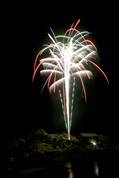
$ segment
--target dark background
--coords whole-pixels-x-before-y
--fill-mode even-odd
[[[34,59],[38,51],[48,38],[47,34],[50,30],[51,26],[55,32],[62,32],[69,28],[72,23],[77,21],[80,17],[81,21],[81,28],[92,32],[92,36],[96,42],[101,61],[100,65],[107,75],[110,82],[109,87],[101,76],[97,76],[97,80],[94,81],[94,96],[93,93],[89,96],[88,102],[86,105],[81,100],[84,110],[76,116],[75,121],[72,126],[72,134],[83,132],[114,133],[119,133],[118,117],[118,101],[119,97],[118,90],[118,27],[119,24],[118,19],[118,11],[116,8],[116,4],[112,3],[105,4],[96,2],[94,3],[88,2],[81,3],[77,1],[65,3],[60,1],[56,2],[49,2],[35,3],[34,1],[27,4],[21,3],[14,3],[6,4],[2,15],[3,19],[3,31],[2,35],[4,44],[3,56],[0,60],[4,63],[1,67],[3,83],[2,86],[3,90],[1,93],[1,116],[0,123],[1,137],[5,142],[10,139],[27,134],[27,133],[36,128],[43,128],[48,132],[60,132],[65,131],[64,122],[60,121],[59,115],[58,111],[54,110],[51,102],[51,98],[46,88],[42,95],[40,93],[42,80],[38,76],[33,84],[31,80],[33,72],[33,65]]]

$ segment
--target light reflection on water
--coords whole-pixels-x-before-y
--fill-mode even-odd
[[[96,176],[99,176],[99,167],[97,161],[95,161],[94,164],[94,172]]]
[[[65,164],[68,175],[68,178],[74,178],[74,175],[71,162],[68,162],[66,163]]]
[[[119,155],[111,156],[110,153],[107,155],[104,154],[104,155],[96,157],[84,157],[80,159],[77,158],[77,161],[76,159],[69,161],[71,160],[64,162],[66,161],[58,161],[50,163],[50,162],[45,163],[44,165],[40,163],[42,165],[36,165],[38,166],[32,165],[30,169],[28,164],[26,169],[24,165],[23,168],[23,169],[19,167],[18,169],[18,173],[16,170],[15,176],[18,178],[46,178],[50,177],[55,178],[92,178],[101,177],[99,178],[106,177],[110,177],[112,178],[119,177],[119,171],[118,173],[119,168],[119,164],[118,163],[119,159]],[[8,176],[8,178],[14,178],[14,176]]]
[[[85,166],[85,169],[83,169],[83,172],[81,168],[82,167],[78,167],[78,162],[77,161],[76,166],[74,163],[74,167],[73,169],[73,164],[70,162],[65,163],[64,165],[66,169],[67,175],[67,177],[65,178],[74,178],[78,176],[78,175],[83,178],[87,175],[89,178],[90,176],[90,175],[94,177],[98,177],[99,175],[99,166],[97,161],[94,161],[92,165],[92,167],[90,167],[90,165]],[[80,166],[80,163],[79,165]]]

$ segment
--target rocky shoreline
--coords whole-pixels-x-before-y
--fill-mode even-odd
[[[111,136],[91,134],[86,134],[88,135],[81,134],[78,136],[71,136],[71,140],[67,140],[67,135],[66,133],[58,134],[50,134],[46,133],[43,129],[39,129],[35,130],[25,138],[21,138],[21,137],[15,140],[11,143],[9,143],[8,150],[9,155],[11,155],[11,157],[21,158],[28,159],[35,157],[44,157],[45,159],[45,155],[51,155],[51,159],[53,159],[53,157],[58,157],[56,156],[57,154],[59,159],[60,155],[80,155],[84,153],[98,152],[103,151],[114,151],[119,150],[119,142]]]

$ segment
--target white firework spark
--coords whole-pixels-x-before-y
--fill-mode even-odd
[[[60,35],[56,36],[52,30],[51,28],[51,31],[53,35],[48,34],[49,37],[51,41],[51,43],[47,45],[41,50],[39,52],[36,57],[34,65],[33,81],[36,74],[40,68],[40,66],[43,66],[40,71],[41,74],[47,74],[47,79],[43,87],[44,88],[46,84],[48,84],[49,90],[55,92],[57,87],[59,91],[63,109],[64,111],[64,115],[65,123],[67,130],[68,134],[68,138],[70,141],[70,133],[72,117],[73,103],[74,98],[75,82],[75,78],[78,77],[82,86],[83,91],[85,99],[85,101],[87,100],[86,91],[84,83],[83,78],[86,77],[90,80],[93,76],[92,72],[89,68],[89,63],[93,66],[98,69],[99,73],[100,71],[107,81],[109,83],[108,79],[106,75],[103,71],[96,63],[97,53],[97,49],[93,42],[92,41],[88,39],[89,32],[87,31],[83,31],[81,32],[76,29],[80,21],[79,19],[76,24],[66,31],[64,35]],[[71,79],[73,79],[72,89],[72,93],[71,96],[72,100],[70,104],[70,91]],[[44,54],[48,53],[48,57],[43,58],[39,58]],[[62,91],[59,90],[61,90],[59,86],[62,85]]]

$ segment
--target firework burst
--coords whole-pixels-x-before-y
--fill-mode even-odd
[[[34,64],[34,71],[32,81],[33,79],[33,82],[37,72],[40,70],[40,74],[46,74],[47,78],[43,88],[44,88],[47,84],[50,91],[50,92],[54,92],[58,91],[60,96],[61,101],[64,115],[64,119],[68,135],[68,139],[70,140],[70,133],[72,118],[72,116],[74,97],[76,77],[80,79],[80,83],[82,88],[85,99],[85,101],[87,101],[86,90],[85,86],[84,81],[83,79],[87,77],[89,79],[93,78],[93,74],[89,67],[89,63],[90,64],[98,70],[105,78],[109,84],[109,80],[104,72],[96,63],[97,56],[98,56],[96,47],[92,41],[88,39],[89,33],[88,31],[83,31],[81,32],[77,30],[77,26],[79,25],[80,20],[78,20],[76,24],[73,25],[62,35],[55,36],[55,35],[52,29],[51,30],[52,35],[48,33],[48,35],[50,39],[50,44],[44,45],[44,48],[38,52]],[[45,55],[49,57],[41,57],[45,54]]]

